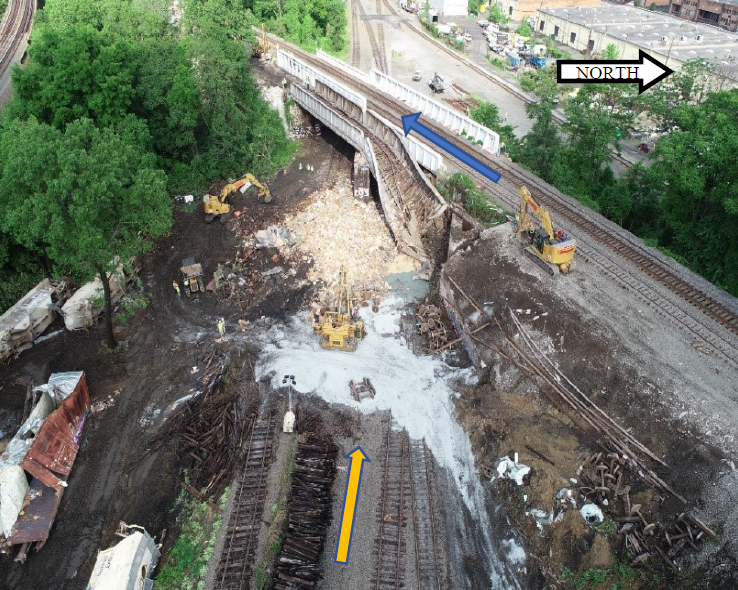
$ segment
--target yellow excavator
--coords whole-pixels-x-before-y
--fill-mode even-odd
[[[537,204],[526,187],[522,186],[520,190],[521,202],[519,220],[518,237],[525,242],[524,253],[553,276],[558,273],[567,274],[574,268],[574,258],[577,246],[577,241],[560,230],[554,231],[550,214],[544,208]],[[541,223],[541,227],[536,227],[528,217],[528,207],[529,205]]]
[[[205,215],[205,221],[209,223],[219,216],[221,223],[225,223],[231,210],[231,206],[228,202],[233,194],[244,186],[248,185],[247,188],[254,186],[258,189],[258,193],[257,197],[260,202],[269,203],[272,199],[269,189],[257,180],[253,174],[248,173],[239,179],[223,187],[219,195],[205,195],[203,199]]]
[[[351,294],[343,266],[340,271],[337,306],[333,308],[315,316],[313,327],[319,338],[320,348],[332,350],[355,351],[359,342],[364,336],[364,321],[355,318],[351,300]]]

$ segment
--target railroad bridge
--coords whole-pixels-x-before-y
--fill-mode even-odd
[[[368,108],[366,96],[326,74],[319,68],[290,52],[277,49],[278,65],[299,81],[290,84],[290,95],[302,108],[331,129],[364,156],[377,183],[380,201],[389,227],[400,249],[417,260],[425,261],[431,258],[444,234],[445,215],[448,205],[427,178],[420,166],[435,174],[444,169],[443,159],[440,154],[411,136],[405,137],[400,127],[372,108]],[[496,151],[500,143],[497,134],[404,86],[374,69],[377,87],[391,87],[394,92],[416,101],[410,103],[427,111],[430,117],[462,130],[478,140],[486,150]],[[348,75],[367,75],[322,53],[320,58],[345,70]]]

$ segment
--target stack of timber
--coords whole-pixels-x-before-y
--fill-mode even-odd
[[[297,589],[304,590],[316,588],[320,575],[319,564],[331,515],[331,489],[336,471],[335,461],[338,449],[333,443],[311,435],[306,442],[298,444],[291,490],[287,534],[283,548],[276,560],[274,590]]]

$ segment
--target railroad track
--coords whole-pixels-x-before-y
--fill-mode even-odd
[[[433,514],[433,501],[430,483],[432,479],[428,471],[428,452],[424,440],[410,440],[411,474],[411,485],[414,526],[415,558],[416,579],[419,590],[441,590],[445,588],[444,581],[439,564],[439,555],[443,552],[439,550]]]
[[[463,145],[482,162],[503,174],[503,178],[498,185],[473,172],[468,172],[506,206],[516,211],[519,206],[518,188],[525,183],[534,195],[546,207],[566,221],[566,226],[577,238],[580,243],[579,253],[583,259],[595,265],[600,271],[637,296],[658,313],[667,318],[718,353],[720,358],[738,367],[738,344],[734,338],[738,333],[738,316],[697,286],[689,282],[637,242],[637,238],[596,218],[594,214],[530,173],[504,158],[493,158],[463,138],[427,120],[424,124],[450,141]],[[383,93],[365,81],[354,77],[328,63],[303,52],[299,52],[302,58],[366,95],[371,102],[371,108],[390,121],[411,111],[407,106]],[[690,313],[662,294],[658,287],[665,289],[700,313]],[[730,335],[711,325],[713,321]],[[642,275],[632,272],[635,267]]]
[[[256,420],[252,427],[248,443],[248,449],[243,466],[238,478],[235,501],[229,521],[222,555],[216,575],[215,588],[223,590],[243,590],[249,587],[252,567],[257,547],[266,492],[266,482],[272,454],[272,437],[275,426],[274,412],[272,410],[267,417]]]
[[[404,587],[406,542],[404,533],[407,515],[407,505],[411,497],[410,481],[409,446],[408,435],[403,431],[395,431],[392,427],[392,419],[390,415],[388,428],[381,497],[377,512],[379,529],[375,544],[375,566],[371,586],[372,590],[398,590]]]
[[[355,67],[360,67],[360,50],[359,37],[358,14],[357,5],[360,0],[353,0],[351,7],[352,46],[352,50],[351,65]]]
[[[35,5],[35,0],[10,0],[9,4],[6,10],[5,16],[0,23],[0,78],[5,76],[6,72],[12,63],[13,58],[22,41],[24,35],[30,30],[32,22]]]
[[[370,23],[367,19],[367,15],[361,3],[361,0],[357,0],[356,4],[359,9],[359,13],[364,24],[369,38],[372,53],[375,65],[378,70],[386,73],[386,63],[384,54],[382,50],[380,50],[379,44]]]

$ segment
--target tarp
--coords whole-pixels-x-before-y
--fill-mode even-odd
[[[103,291],[102,281],[97,276],[94,280],[84,285],[74,293],[61,309],[66,328],[70,330],[77,330],[91,327],[104,310]],[[123,287],[125,283],[122,266],[119,266],[116,272],[112,274],[109,280],[111,292],[111,299],[114,304],[124,295]]]
[[[89,581],[86,590],[139,590],[146,587],[145,581],[150,579],[159,557],[159,550],[153,538],[145,531],[137,531],[127,536],[112,548],[100,552],[98,556]]]
[[[29,490],[29,486],[25,472],[19,465],[8,465],[0,471],[0,532],[7,537],[16,521],[18,515],[23,507],[25,497]]]
[[[48,279],[44,279],[0,317],[0,361],[22,350],[34,340],[52,323],[54,316],[52,297],[54,289]]]

